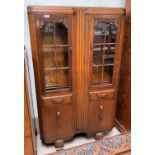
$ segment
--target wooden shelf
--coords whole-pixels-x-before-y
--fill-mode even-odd
[[[104,50],[108,50],[109,47],[97,47],[93,48],[93,51],[101,51],[101,49]],[[110,47],[111,50],[115,50],[115,47]]]
[[[67,89],[69,89],[69,85],[59,85],[57,86],[46,86],[46,90],[57,90],[57,89],[61,90],[62,88],[62,90]]]
[[[106,64],[102,65],[104,64],[98,65],[93,64],[93,67],[101,67],[110,66],[114,66],[114,63],[110,63],[112,64]]]
[[[109,66],[114,66],[114,63],[110,64],[104,64],[104,67]]]
[[[42,45],[42,47],[51,48],[59,48],[64,47],[68,47],[70,46],[65,44],[63,45]]]
[[[103,81],[99,82],[94,82],[92,83],[93,87],[95,85],[102,85],[106,83],[107,84],[111,84],[111,81]]]
[[[45,68],[44,71],[57,70],[65,70],[70,68],[68,67],[54,67],[52,68]]]
[[[96,34],[94,33],[95,36],[108,36],[110,34]]]
[[[116,45],[116,43],[96,43],[98,44],[94,44],[92,45],[97,46],[108,45]]]

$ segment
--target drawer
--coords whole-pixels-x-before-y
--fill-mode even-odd
[[[107,98],[106,99],[115,97],[116,95],[116,91],[114,90],[110,91],[99,91],[89,92],[89,99],[92,100],[103,99]]]
[[[65,95],[54,96],[46,97],[42,97],[43,101],[43,106],[45,107],[52,106],[56,106],[63,105],[72,104],[72,94],[69,94]]]

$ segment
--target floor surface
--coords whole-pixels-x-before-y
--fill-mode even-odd
[[[89,138],[85,135],[81,134],[76,136],[73,138],[74,139],[68,142],[65,142],[64,149],[66,149],[70,148],[84,144],[91,143],[89,142],[93,142],[96,140],[93,138]],[[54,145],[50,145],[48,146],[43,144],[40,139],[40,135],[38,133],[37,140],[37,155],[46,155],[52,153],[56,151],[56,147],[55,149]],[[108,137],[113,136],[121,133],[114,127],[111,131],[105,134],[104,137]]]

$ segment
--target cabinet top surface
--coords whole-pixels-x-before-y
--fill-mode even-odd
[[[125,13],[125,9],[124,8],[120,8],[104,7],[72,7],[68,6],[70,7],[62,6],[45,6],[33,5],[29,5],[27,8],[28,12],[55,12],[64,11],[66,13],[73,13],[75,11],[80,11],[78,10],[85,11],[85,13],[91,14],[92,13],[101,13],[99,12],[110,14],[123,14]]]

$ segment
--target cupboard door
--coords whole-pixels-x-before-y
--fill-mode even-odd
[[[73,134],[74,136],[74,115],[73,110],[72,97],[70,96],[60,96],[58,97],[52,97],[45,99],[44,98],[43,112],[43,116],[44,134],[45,142],[48,143],[53,142],[54,140],[66,138],[72,137]]]
[[[95,133],[95,132],[104,131],[111,129],[113,125],[115,112],[115,92],[105,92],[101,91],[99,92],[90,92],[89,94],[89,98],[88,115],[88,125],[89,131]]]
[[[47,92],[56,91],[54,92],[63,91],[71,91],[71,70],[72,50],[72,15],[62,15],[46,14],[42,14],[37,16],[38,28],[39,43],[40,49],[40,63],[42,67],[42,71],[41,75],[42,79],[42,86],[44,91]]]
[[[103,88],[111,88],[115,87],[119,71],[118,70],[118,66],[120,58],[119,46],[120,24],[121,19],[120,16],[104,15],[93,15],[89,17],[89,24],[90,22],[89,31],[91,33],[89,41],[90,53],[90,57],[89,72],[90,70],[89,87],[90,89]]]

